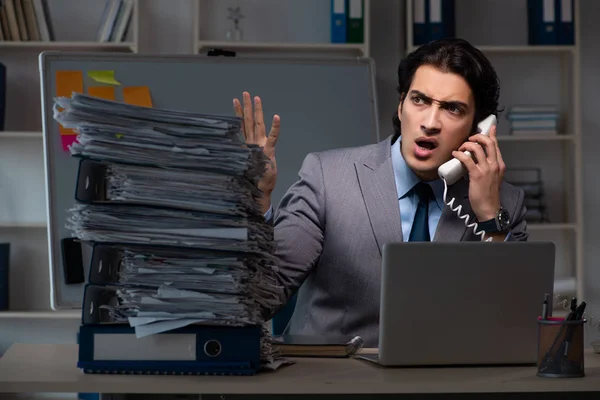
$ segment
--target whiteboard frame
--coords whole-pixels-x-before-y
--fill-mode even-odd
[[[238,63],[262,61],[266,63],[275,62],[322,63],[326,64],[345,63],[355,63],[367,65],[370,78],[369,85],[373,101],[374,131],[374,138],[377,142],[382,140],[379,124],[379,111],[377,97],[375,74],[375,61],[370,57],[343,58],[282,56],[278,57],[270,56],[250,56],[234,57],[185,55],[157,55],[133,53],[104,53],[61,51],[44,51],[38,55],[40,80],[44,163],[45,169],[44,173],[46,188],[46,211],[48,242],[50,294],[50,303],[52,310],[82,310],[81,304],[66,304],[60,298],[60,280],[64,279],[62,274],[57,272],[62,270],[60,255],[60,239],[53,231],[56,222],[54,216],[53,192],[52,178],[49,172],[53,170],[53,159],[48,128],[54,123],[52,107],[53,103],[53,95],[51,88],[55,77],[48,75],[50,62],[59,61],[102,61],[125,62],[129,60],[139,62],[147,62],[171,60],[175,62],[208,63]],[[85,283],[89,279],[85,276]]]

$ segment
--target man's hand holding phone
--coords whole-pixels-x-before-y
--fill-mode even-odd
[[[498,144],[496,133],[496,126],[492,126],[488,136],[480,134],[476,134],[469,137],[469,141],[464,143],[458,150],[453,152],[452,155],[461,161],[467,170],[469,175],[469,198],[473,212],[479,221],[486,221],[495,218],[501,206],[500,201],[500,188],[506,168]],[[476,158],[474,159],[462,152],[468,151]]]
[[[265,173],[259,182],[258,187],[263,193],[263,197],[261,200],[261,205],[263,213],[267,212],[271,204],[271,195],[275,187],[277,174],[277,168],[275,154],[275,147],[278,137],[280,129],[280,116],[274,115],[268,137],[265,126],[261,99],[257,96],[254,97],[254,104],[248,92],[243,92],[242,98],[243,104],[236,97],[233,101],[234,109],[237,116],[243,119],[242,130],[246,143],[252,144],[256,144],[262,147],[264,153],[269,159]]]

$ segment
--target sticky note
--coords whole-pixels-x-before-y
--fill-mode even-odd
[[[83,76],[81,71],[56,71],[56,96],[63,97],[71,97],[72,92],[83,93]]]
[[[94,71],[88,71],[87,74],[88,76],[97,82],[101,83],[117,85],[121,84],[115,78],[115,72],[111,70],[96,70]]]
[[[91,87],[88,87],[87,91],[90,96],[92,96],[108,100],[115,100],[115,91],[114,87],[110,86],[95,86]]]
[[[83,93],[83,75],[81,71],[57,71],[55,75],[56,91],[56,96],[61,97],[71,97],[73,92]],[[77,135],[73,130],[62,127],[62,125],[58,124],[61,136],[64,135]]]
[[[63,135],[65,136],[61,136],[62,147],[65,152],[69,152],[69,146],[76,142],[77,136],[75,135]]]
[[[146,107],[152,107],[152,102],[149,88],[146,86],[132,86],[128,87],[123,87],[123,97],[125,102],[129,104],[141,106]]]

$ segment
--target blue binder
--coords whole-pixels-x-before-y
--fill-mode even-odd
[[[455,36],[456,32],[455,15],[455,0],[413,0],[413,45],[418,46],[432,41]]]
[[[260,370],[261,326],[230,326],[189,325],[185,327],[141,338],[136,337],[133,328],[127,325],[115,324],[113,325],[81,325],[78,337],[79,350],[77,367],[89,374],[100,373],[104,374],[219,375],[254,375]]]
[[[528,22],[528,43],[531,45],[554,45],[558,44],[558,37],[557,14],[560,12],[559,5],[560,0],[528,0],[527,6]]]
[[[429,40],[432,41],[455,36],[455,0],[427,0],[429,4],[429,9],[428,13],[429,17]]]
[[[560,4],[559,11],[557,14],[558,44],[563,45],[574,45],[575,40],[574,36],[575,24],[574,7],[573,0],[555,0]]]
[[[413,0],[413,15],[412,19],[413,23],[413,45],[418,46],[429,42],[428,19],[429,21],[429,0]]]
[[[345,0],[331,0],[331,43],[346,43],[347,39],[347,34],[346,29],[347,21],[346,23],[348,13]]]

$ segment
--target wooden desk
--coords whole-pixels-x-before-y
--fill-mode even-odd
[[[76,368],[78,345],[14,344],[0,360],[0,393],[49,392],[153,393],[173,393],[233,395],[265,395],[270,394],[283,395],[300,394],[317,395],[354,394],[383,395],[387,394],[496,393],[512,394],[535,393],[557,394],[561,392],[600,392],[600,354],[586,353],[586,377],[574,379],[552,379],[535,377],[536,367],[435,368],[382,368],[368,362],[354,359],[296,359],[297,364],[284,367],[274,372],[266,372],[252,377],[206,376],[147,376],[125,375],[89,375]]]

